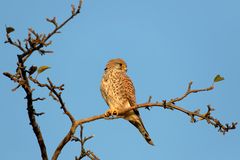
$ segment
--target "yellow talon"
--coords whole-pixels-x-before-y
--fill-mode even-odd
[[[114,109],[108,109],[105,113],[105,115],[104,113],[105,117],[114,116],[118,116],[118,111]]]
[[[118,116],[118,111],[117,110],[113,110],[112,113],[112,115]]]
[[[108,111],[106,111],[104,115],[106,116],[104,117],[109,117],[110,115],[109,109]]]

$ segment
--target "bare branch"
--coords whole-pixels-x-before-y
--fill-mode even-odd
[[[150,103],[152,98],[152,96],[149,96],[148,103]],[[150,111],[150,109],[148,105],[147,107],[144,108],[148,110]]]
[[[14,92],[20,87],[20,86],[21,85],[17,85],[16,87],[11,90]]]
[[[192,90],[191,87],[193,83],[191,80],[188,85],[187,92],[186,90],[185,95],[184,93],[181,97],[177,98],[171,100],[171,103],[174,103],[180,101],[189,95],[189,94],[194,93],[206,91],[210,91],[210,90],[214,89],[214,85],[212,85],[209,87],[201,89],[198,89]]]
[[[235,129],[237,124],[236,122],[232,122],[232,125],[224,125],[217,119],[211,116],[210,115],[211,111],[213,111],[213,108],[209,109],[208,114],[200,114],[200,110],[198,109],[192,112],[185,109],[179,106],[175,105],[175,102],[179,101],[187,97],[189,94],[194,93],[212,90],[213,86],[208,87],[208,88],[192,90],[191,89],[192,82],[188,84],[188,89],[180,98],[176,98],[169,101],[163,100],[163,102],[149,103],[149,102],[141,104],[136,105],[138,106],[132,106],[134,107],[124,109],[119,112],[117,117],[113,117],[110,119],[120,118],[127,112],[134,109],[150,107],[161,107],[165,109],[177,110],[186,114],[191,117],[191,122],[197,122],[195,118],[195,117],[199,117],[207,121],[207,122],[215,127],[218,127],[220,132],[224,134],[230,130]],[[56,149],[54,155],[57,155],[53,159],[57,158],[58,154],[60,154],[61,150],[68,142],[71,138],[75,132],[76,128],[80,125],[101,119],[106,119],[104,112],[103,114],[98,115],[78,120],[74,121],[74,122],[68,133],[58,146],[58,149]]]
[[[60,91],[64,90],[64,84],[63,84],[59,86],[55,86],[50,79],[51,78],[47,78],[47,80],[49,84],[45,84],[41,83],[36,79],[35,79],[30,76],[29,77],[29,78],[32,82],[36,84],[40,87],[47,87],[50,92],[49,93],[50,96],[61,105],[61,109],[63,109],[64,113],[68,116],[72,123],[74,123],[75,120],[73,116],[68,110],[61,96],[62,92],[59,92],[55,90],[60,90]]]
[[[46,113],[43,112],[37,113],[35,111],[34,115],[39,116],[40,116]]]
[[[122,117],[125,113],[131,110],[140,108],[151,107],[161,107],[165,109],[177,110],[186,114],[191,117],[191,121],[193,122],[197,122],[194,117],[198,117],[202,119],[200,120],[206,120],[207,122],[215,127],[217,127],[221,130],[218,130],[224,134],[230,130],[231,129],[235,129],[235,128],[237,124],[236,122],[233,122],[232,125],[224,125],[217,119],[212,116],[211,117],[211,112],[215,110],[208,105],[208,110],[206,113],[202,114],[200,114],[200,110],[198,109],[194,111],[193,112],[185,109],[179,106],[175,105],[174,101],[175,102],[179,101],[187,97],[189,94],[199,92],[208,91],[213,89],[213,87],[211,85],[210,87],[202,89],[191,90],[191,87],[187,87],[189,88],[186,93],[182,94],[184,95],[179,98],[176,98],[169,101],[167,101],[163,100],[163,102],[149,103],[148,102],[146,103],[138,104],[137,106],[121,110],[116,118]],[[103,114],[99,115],[98,115],[76,121],[76,122],[78,125],[105,118],[105,115]]]
[[[29,29],[28,38],[24,40],[25,42],[25,50],[22,46],[20,40],[17,40],[17,42],[14,42],[11,38],[8,32],[6,35],[7,39],[4,43],[8,43],[16,47],[22,51],[22,54],[19,55],[22,59],[24,63],[34,51],[39,51],[41,55],[45,54],[46,53],[52,53],[52,51],[46,51],[41,49],[42,47],[46,47],[52,43],[51,41],[48,42],[49,39],[54,35],[61,32],[59,30],[67,23],[77,15],[81,12],[80,11],[82,4],[82,0],[80,0],[77,9],[73,14],[59,25],[57,24],[55,16],[53,19],[48,19],[47,17],[47,21],[51,23],[55,26],[54,30],[46,35],[47,34],[38,34],[34,29],[30,28]],[[34,39],[32,36],[30,35],[34,35]]]
[[[46,18],[47,21],[51,23],[56,27],[54,28],[58,28],[58,25],[56,21],[56,17],[55,17],[52,19]]]
[[[42,101],[46,99],[47,98],[42,97],[44,98],[41,98],[39,97],[32,100],[33,101]]]
[[[55,151],[52,157],[52,160],[57,160],[58,156],[59,156],[64,146],[70,141],[76,130],[76,128],[79,126],[75,123],[73,124],[72,125],[69,131],[65,137],[64,137],[55,150]]]
[[[42,113],[36,113],[34,107],[33,109],[33,104],[32,91],[31,87],[29,83],[29,80],[27,76],[26,66],[25,66],[21,56],[18,56],[18,64],[17,73],[20,74],[20,77],[16,77],[19,78],[15,81],[19,83],[19,84],[24,90],[26,94],[27,104],[28,116],[30,121],[30,125],[31,125],[36,137],[40,148],[41,154],[43,160],[47,160],[48,159],[46,147],[45,145],[41,131],[35,117],[37,115],[42,115]],[[7,76],[14,77],[9,74],[4,74]]]
[[[7,41],[6,39],[5,43],[8,43],[16,47],[22,51],[24,54],[26,51],[22,46],[20,40],[17,40],[17,42],[13,41],[11,38],[9,33],[6,33]]]
[[[21,83],[20,82],[20,81],[16,76],[11,74],[8,72],[4,72],[3,75],[4,75],[10,79],[11,80],[15,82]]]
[[[75,14],[76,10],[75,11],[75,7],[72,3],[71,8],[73,9],[71,11],[73,16]]]
[[[35,117],[43,114],[43,112],[39,113],[36,113],[33,107],[33,102],[39,100],[44,100],[44,98],[39,98],[33,99],[32,94],[33,89],[31,87],[29,80],[33,81],[36,84],[40,87],[46,87],[50,90],[50,94],[52,94],[58,101],[61,105],[61,107],[64,111],[64,112],[70,119],[73,123],[75,121],[73,116],[71,114],[67,109],[61,97],[61,92],[55,90],[63,90],[63,86],[58,87],[51,85],[50,79],[48,79],[49,84],[42,84],[32,78],[31,75],[35,72],[30,70],[26,70],[26,66],[24,64],[34,51],[39,51],[42,56],[46,53],[51,53],[51,51],[47,51],[41,48],[49,46],[51,43],[51,41],[47,41],[55,34],[60,33],[60,29],[79,13],[80,13],[80,9],[83,1],[80,0],[78,8],[76,12],[59,25],[57,23],[55,18],[51,20],[47,20],[55,25],[55,29],[46,35],[37,33],[34,29],[30,28],[28,33],[28,37],[24,40],[25,46],[23,47],[20,40],[15,41],[10,37],[10,33],[14,31],[14,28],[10,27],[6,27],[6,39],[5,43],[8,43],[18,48],[22,53],[18,55],[18,66],[16,70],[16,74],[15,75],[5,72],[3,74],[19,85],[12,90],[15,90],[21,86],[24,90],[26,94],[27,104],[28,116],[32,127],[36,137],[41,151],[42,159],[47,160],[48,158],[45,144],[43,139],[42,134]],[[29,76],[26,76],[28,72]]]
[[[75,160],[80,160],[85,157],[86,157],[86,156],[90,158],[93,156],[90,154],[94,154],[89,150],[86,150],[84,146],[86,142],[90,139],[94,137],[93,135],[88,137],[84,137],[83,139],[83,127],[84,126],[80,125],[80,133],[79,138],[74,136],[73,135],[71,141],[80,142],[81,147],[80,148],[80,155],[79,157],[75,157]]]
[[[80,13],[80,11],[82,4],[82,0],[79,1],[78,10],[67,19],[61,24],[54,29],[51,33],[49,33],[45,39],[45,42],[53,35],[58,32],[61,28],[73,18]]]
[[[87,152],[87,156],[92,160],[100,160],[92,151],[88,150]]]

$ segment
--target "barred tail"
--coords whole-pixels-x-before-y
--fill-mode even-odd
[[[125,117],[125,119],[127,119],[130,123],[136,127],[145,139],[147,142],[148,143],[151,145],[154,145],[153,142],[150,137],[146,129],[145,128],[141,119],[140,116],[133,114],[135,115],[128,116],[130,117]]]

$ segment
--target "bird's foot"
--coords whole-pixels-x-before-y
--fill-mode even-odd
[[[105,117],[114,116],[118,116],[118,110],[114,109],[109,109],[105,112],[104,116],[105,114]]]

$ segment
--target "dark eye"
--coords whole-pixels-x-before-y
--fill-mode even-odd
[[[119,63],[120,67],[122,67],[122,63]]]

